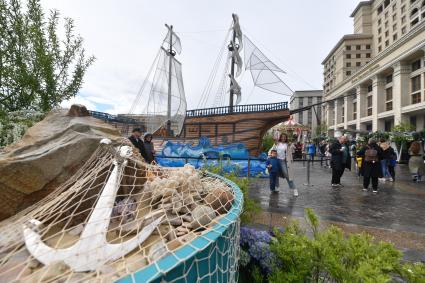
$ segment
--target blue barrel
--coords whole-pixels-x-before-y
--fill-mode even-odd
[[[174,251],[156,262],[149,265],[116,281],[120,283],[147,282],[159,283],[163,282],[184,283],[214,283],[219,282],[230,283],[237,282],[238,276],[239,242],[240,225],[239,218],[242,211],[243,201],[243,195],[239,187],[234,183],[216,174],[209,173],[207,175],[220,179],[231,187],[234,195],[234,201],[230,211],[219,220],[217,224],[190,242],[180,247]]]

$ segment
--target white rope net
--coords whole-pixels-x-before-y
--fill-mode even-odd
[[[127,276],[127,282],[150,282],[146,277],[137,279],[137,272],[150,265],[155,265],[163,281],[154,282],[197,282],[205,279],[209,282],[235,282],[237,278],[237,260],[239,252],[239,224],[237,220],[224,227],[220,221],[226,218],[235,203],[235,192],[227,183],[220,179],[196,170],[190,164],[180,168],[164,168],[147,164],[134,154],[129,146],[114,147],[104,143],[74,176],[43,200],[12,217],[0,223],[0,282],[110,282]],[[176,264],[180,265],[179,272],[166,273],[157,263],[162,259],[173,254],[186,245],[192,246],[199,254],[190,260],[176,257]],[[202,247],[192,244],[195,238],[204,238],[209,244]],[[214,242],[205,235],[214,230],[220,235]]]

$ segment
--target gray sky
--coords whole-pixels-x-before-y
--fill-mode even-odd
[[[84,45],[89,55],[93,54],[97,59],[86,75],[85,82],[79,94],[72,102],[64,103],[65,106],[73,102],[84,103],[88,108],[113,113],[127,113],[152,63],[166,32],[165,23],[172,24],[181,37],[183,52],[177,57],[183,63],[183,77],[189,110],[196,107],[231,21],[231,13],[239,14],[242,31],[275,63],[287,72],[282,78],[293,90],[322,89],[322,61],[331,49],[343,35],[353,31],[353,20],[349,16],[359,1],[355,0],[277,0],[269,1],[239,0],[235,1],[225,0],[206,1],[198,0],[163,1],[111,0],[41,0],[45,9],[57,8],[63,16],[75,19],[76,31],[86,40]],[[242,83],[242,104],[286,101],[289,98],[270,93],[266,93],[254,87],[246,74]]]

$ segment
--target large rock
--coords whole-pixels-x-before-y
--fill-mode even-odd
[[[119,132],[112,126],[92,117],[75,117],[68,115],[68,110],[54,110],[46,118],[29,129],[20,141],[4,149],[0,154],[0,220],[8,217],[43,198],[76,172],[81,165],[87,160],[98,146],[101,138],[108,138],[116,142],[120,137]]]

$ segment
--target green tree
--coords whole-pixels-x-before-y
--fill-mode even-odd
[[[50,11],[50,16],[46,17],[40,4],[40,0],[28,0],[24,8],[20,0],[0,0],[0,112],[4,113],[21,110],[33,110],[47,112],[64,100],[71,98],[76,95],[82,85],[84,75],[87,69],[94,61],[94,56],[86,57],[83,45],[83,39],[74,33],[74,23],[72,19],[65,17],[64,32],[64,37],[61,41],[58,35],[59,12],[55,10]]]

